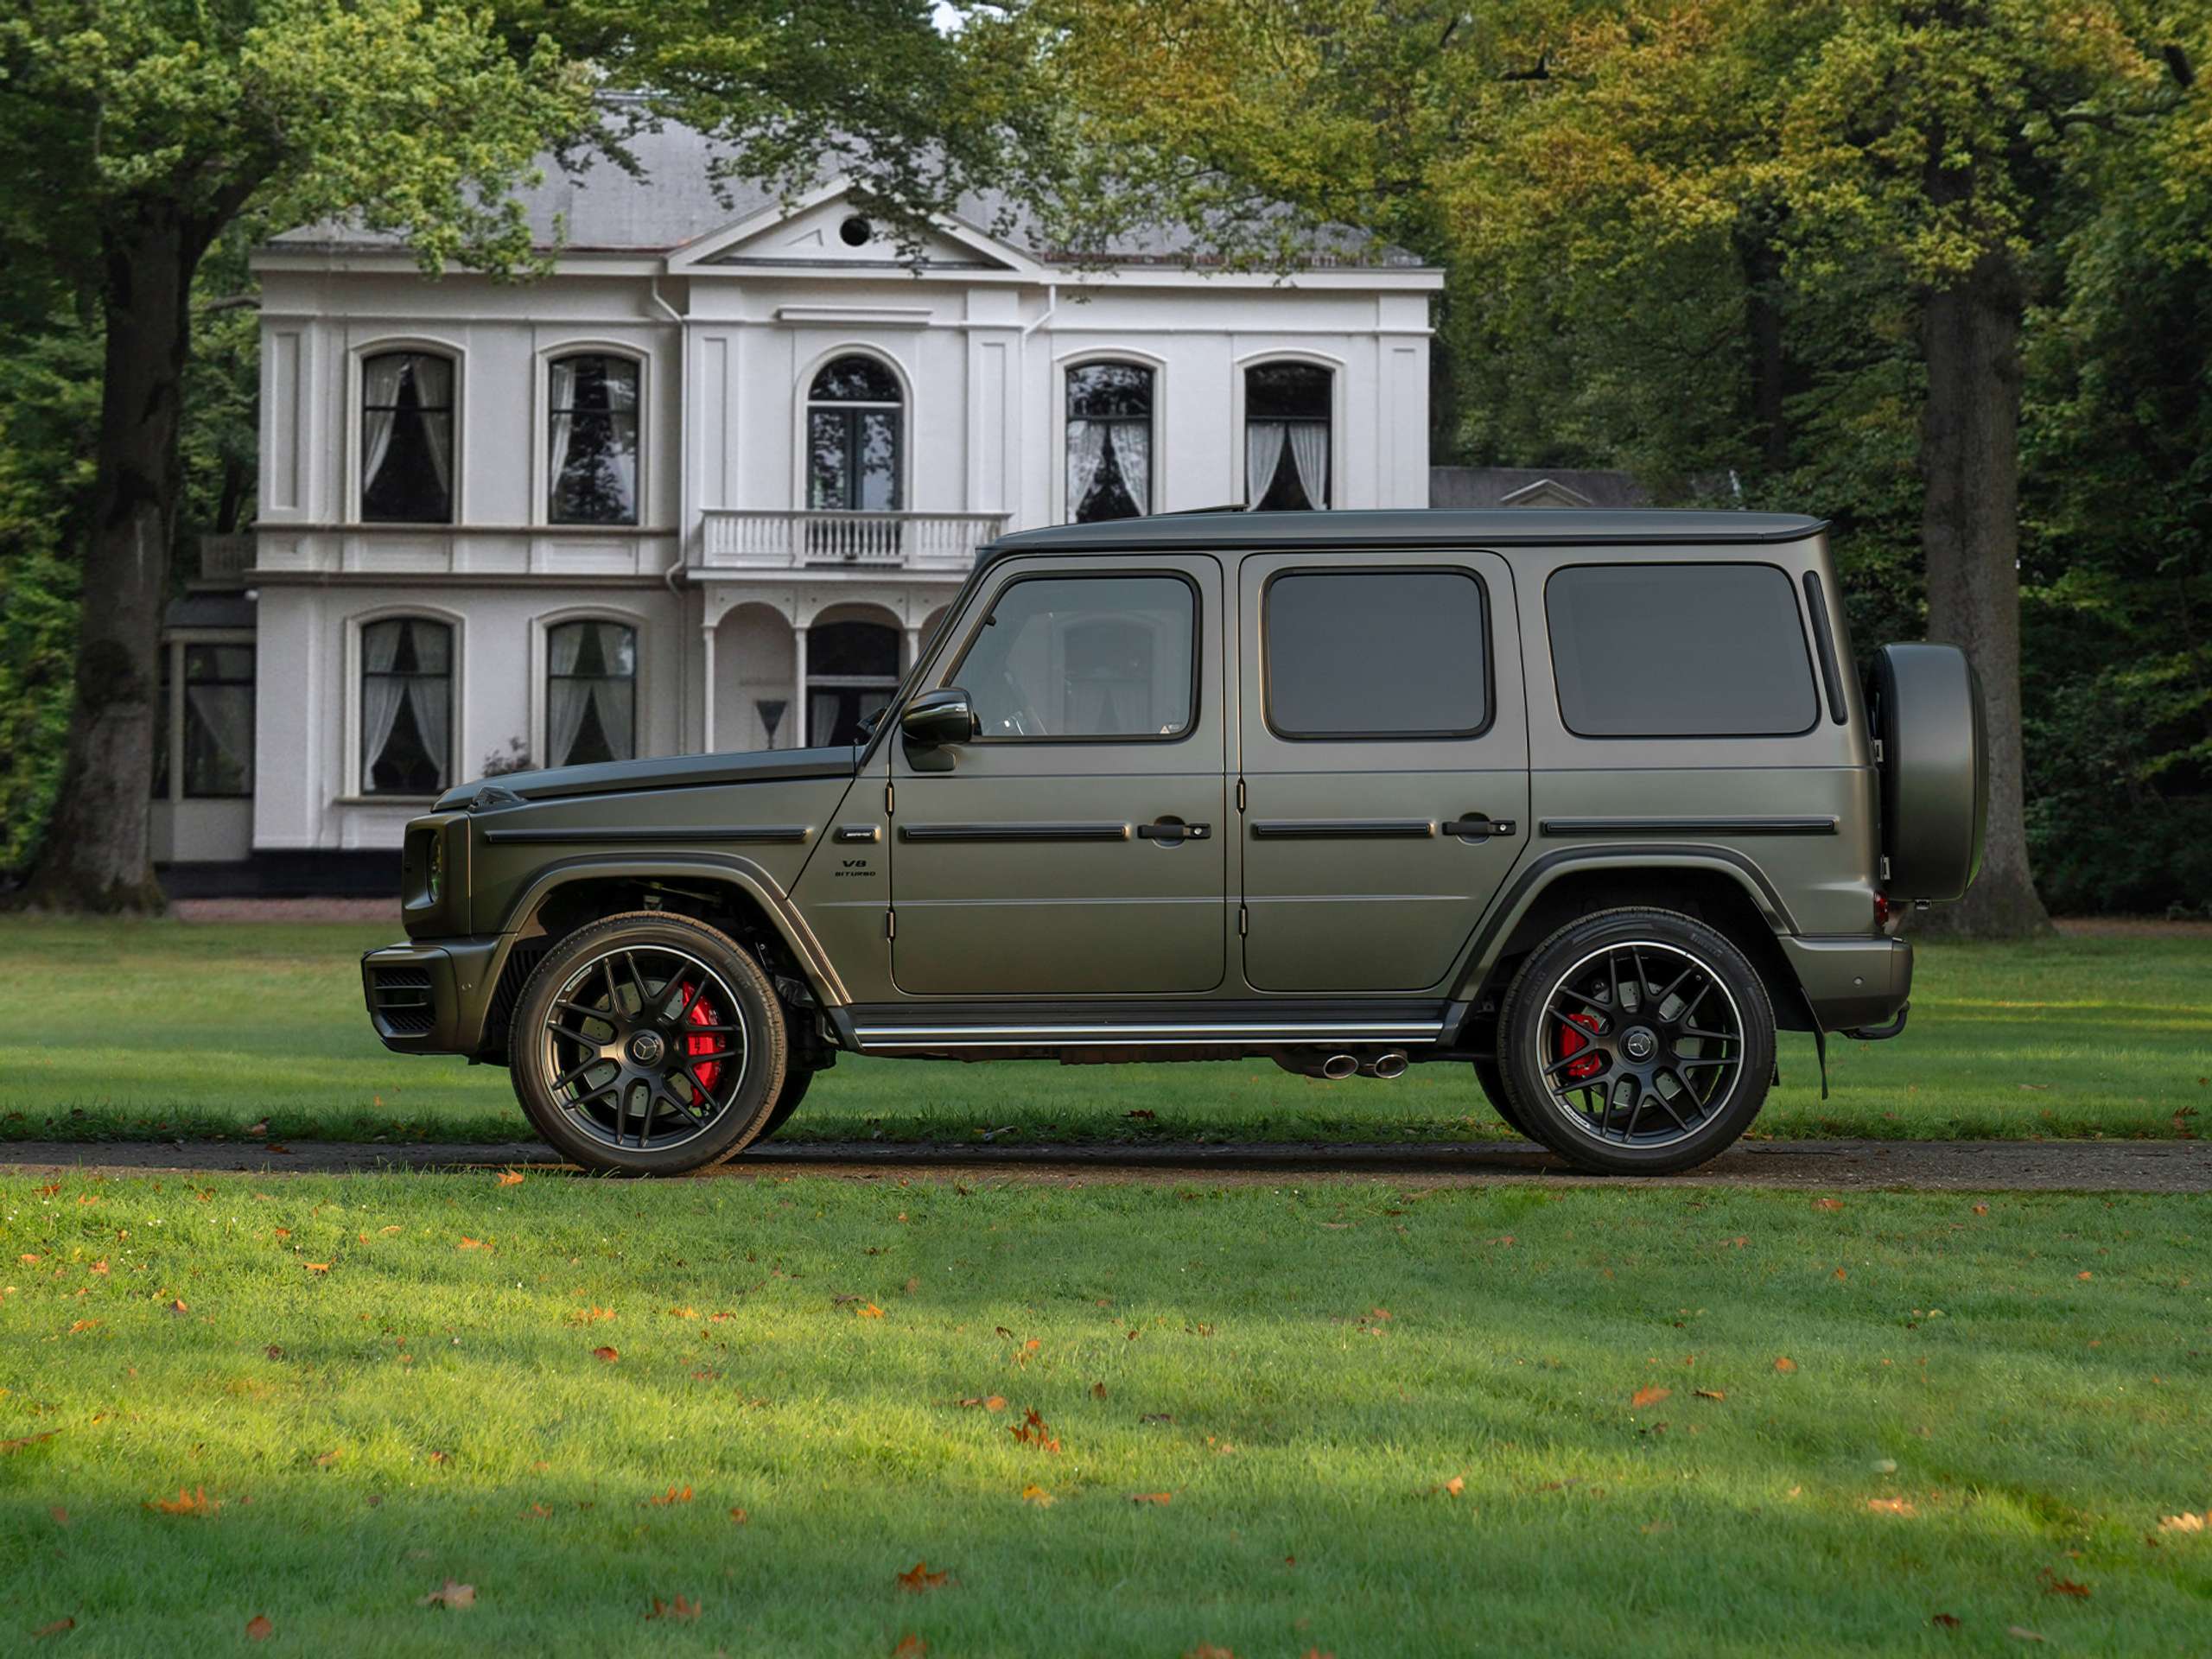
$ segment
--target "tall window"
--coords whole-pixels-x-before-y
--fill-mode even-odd
[[[370,522],[450,523],[452,518],[452,474],[454,457],[454,372],[451,359],[428,353],[397,352],[364,359],[361,435],[362,520]]]
[[[251,795],[255,683],[255,651],[251,645],[187,645],[184,649],[183,794],[186,798],[238,798]]]
[[[893,626],[859,620],[817,624],[809,631],[807,668],[808,722],[798,739],[800,744],[837,745],[862,741],[861,721],[887,705],[899,684],[900,634]]]
[[[855,355],[835,359],[817,373],[810,389],[807,415],[809,455],[808,506],[813,510],[897,511],[901,505],[903,413],[900,384],[889,368],[874,358]]]
[[[1149,512],[1154,397],[1153,370],[1135,364],[1110,362],[1084,365],[1068,371],[1066,419],[1067,507],[1071,522],[1086,522],[1138,516]]]
[[[452,736],[451,669],[452,628],[442,623],[419,618],[395,618],[367,624],[361,629],[361,790],[363,794],[429,795],[448,786]]]
[[[548,630],[549,671],[547,698],[548,764],[557,766],[631,759],[635,757],[636,635],[632,628],[616,622],[582,620],[561,624]]]
[[[639,364],[627,357],[592,353],[556,359],[549,369],[550,521],[557,524],[632,524],[637,523]]]
[[[1259,510],[1326,509],[1331,499],[1332,371],[1305,363],[1281,362],[1255,365],[1245,372],[1247,500]]]

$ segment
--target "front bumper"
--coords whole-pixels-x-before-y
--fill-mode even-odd
[[[1910,998],[1914,954],[1909,940],[1885,937],[1814,938],[1783,936],[1778,940],[1824,1031],[1842,1031],[1884,1026],[1893,1020]]]
[[[392,945],[365,953],[361,963],[365,999],[372,1027],[387,1047],[399,1052],[475,1054],[480,1050],[500,939],[464,938]]]

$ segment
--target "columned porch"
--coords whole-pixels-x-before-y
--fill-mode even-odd
[[[855,741],[861,721],[886,705],[944,615],[959,582],[956,579],[908,585],[827,582],[791,586],[709,582],[703,589],[701,676],[704,683],[702,749],[710,752],[789,748]]]

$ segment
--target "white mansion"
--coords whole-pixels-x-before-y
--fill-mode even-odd
[[[301,867],[397,847],[402,823],[441,789],[490,770],[656,753],[843,742],[889,694],[985,542],[1003,531],[1072,519],[1243,504],[1312,508],[1427,505],[1430,303],[1442,275],[1403,256],[1325,255],[1289,277],[1234,272],[1147,247],[1078,262],[944,219],[912,264],[833,186],[794,203],[717,198],[703,140],[674,126],[637,144],[645,179],[601,163],[575,180],[555,174],[526,203],[542,241],[559,247],[550,276],[525,285],[459,274],[427,281],[395,239],[327,226],[281,236],[256,256],[262,295],[259,502],[251,531],[206,549],[201,581],[170,613],[167,760],[156,784],[156,857],[175,866],[279,860]]]

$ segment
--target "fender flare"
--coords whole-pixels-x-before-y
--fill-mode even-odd
[[[851,1000],[830,959],[786,893],[760,865],[743,856],[704,851],[640,855],[585,855],[558,860],[538,871],[512,902],[499,930],[499,946],[487,974],[488,985],[496,985],[519,934],[555,891],[581,880],[632,877],[712,883],[738,889],[756,903],[798,962],[818,1001],[825,1007],[846,1006]]]
[[[1489,918],[1477,931],[1466,963],[1455,980],[1455,1000],[1471,999],[1496,964],[1506,939],[1549,887],[1563,877],[1595,867],[1617,867],[1624,863],[1644,868],[1693,868],[1724,874],[1739,887],[1777,933],[1796,933],[1798,928],[1777,888],[1752,859],[1729,847],[1675,843],[1567,847],[1539,856],[1519,871],[1491,908]]]

